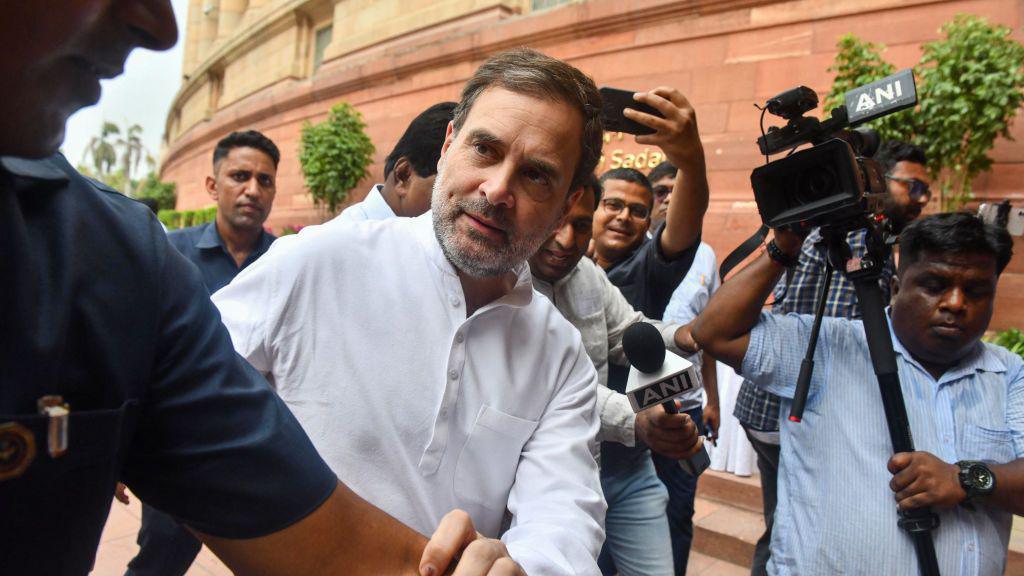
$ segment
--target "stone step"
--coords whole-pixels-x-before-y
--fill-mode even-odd
[[[730,563],[695,551],[691,551],[688,562],[686,576],[747,576],[750,572],[749,568]]]
[[[757,540],[764,529],[760,492],[760,484],[757,476],[747,478],[709,470],[703,473],[698,485],[698,495],[695,501],[693,552],[742,568],[749,568]],[[1009,547],[1005,576],[1024,576],[1024,518],[1016,517]]]
[[[765,526],[761,513],[706,498],[699,494],[695,501],[693,549],[699,553],[743,567],[749,568],[752,561],[755,545]]]
[[[1013,549],[1012,544],[1008,553],[1007,564],[1004,574],[1006,576],[1019,576],[1024,574],[1024,553]]]
[[[725,500],[708,498],[698,489],[693,505],[693,553],[731,565],[716,564],[723,574],[739,574],[731,566],[748,571],[754,558],[754,547],[764,531],[764,517],[745,506],[732,504]],[[1024,576],[1024,545],[1017,533],[1013,536],[1007,558],[1006,576]],[[714,571],[694,573],[692,569],[687,571],[692,574],[719,574]],[[701,561],[700,566],[711,566],[710,562]]]
[[[712,470],[707,470],[700,475],[697,492],[698,496],[717,502],[728,504],[751,512],[762,513],[763,509],[760,480],[760,476],[742,477],[726,472],[720,472]]]

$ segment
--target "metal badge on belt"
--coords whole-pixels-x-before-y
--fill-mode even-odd
[[[34,459],[36,454],[35,438],[32,432],[20,423],[14,422],[0,424],[0,481],[6,480],[20,476]]]
[[[36,457],[36,445],[34,432],[18,422],[0,423],[0,482],[21,476]],[[47,429],[47,449],[51,458],[58,458],[66,454],[68,443],[68,424],[70,409],[60,396],[47,395],[40,398],[37,402],[38,413],[48,416]]]

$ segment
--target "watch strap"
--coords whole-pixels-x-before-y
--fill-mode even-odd
[[[766,248],[769,258],[786,268],[792,268],[796,266],[799,261],[799,254],[791,256],[782,251],[776,244],[774,238],[766,244]]]

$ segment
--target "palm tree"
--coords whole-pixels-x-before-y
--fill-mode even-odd
[[[117,160],[117,154],[114,143],[109,140],[111,136],[115,136],[120,134],[120,130],[118,126],[111,122],[104,121],[102,125],[100,135],[92,137],[83,155],[82,162],[85,165],[87,157],[92,156],[92,165],[95,169],[98,178],[102,178],[109,175],[113,166]]]
[[[125,177],[125,182],[126,189],[124,193],[129,196],[133,196],[133,188],[132,175],[137,172],[139,163],[148,154],[141,140],[142,127],[137,124],[132,124],[126,128],[123,137],[117,140],[116,146],[121,149],[121,169]]]

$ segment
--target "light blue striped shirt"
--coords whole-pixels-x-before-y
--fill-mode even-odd
[[[814,317],[806,315],[764,313],[752,333],[743,365],[744,376],[766,390],[783,397],[781,418],[782,450],[769,573],[780,575],[830,575],[834,574],[901,575],[918,574],[915,552],[909,536],[899,529],[887,463],[892,451],[877,381],[871,364],[861,321],[825,317],[815,355],[815,367],[803,423],[791,423],[786,419]],[[902,387],[916,450],[931,452],[948,463],[971,459],[1003,464],[1024,455],[1024,360],[1002,348],[983,343],[937,381],[893,337]],[[1013,515],[980,502],[940,512],[941,525],[933,532],[942,575],[1002,576]]]
[[[688,324],[701,313],[709,301],[711,296],[720,286],[717,261],[714,251],[708,244],[700,242],[691,267],[673,293],[663,316],[663,321],[683,325]],[[703,354],[699,352],[687,358],[697,366],[698,386],[678,397],[684,410],[700,408],[703,402],[703,385],[702,376]]]

